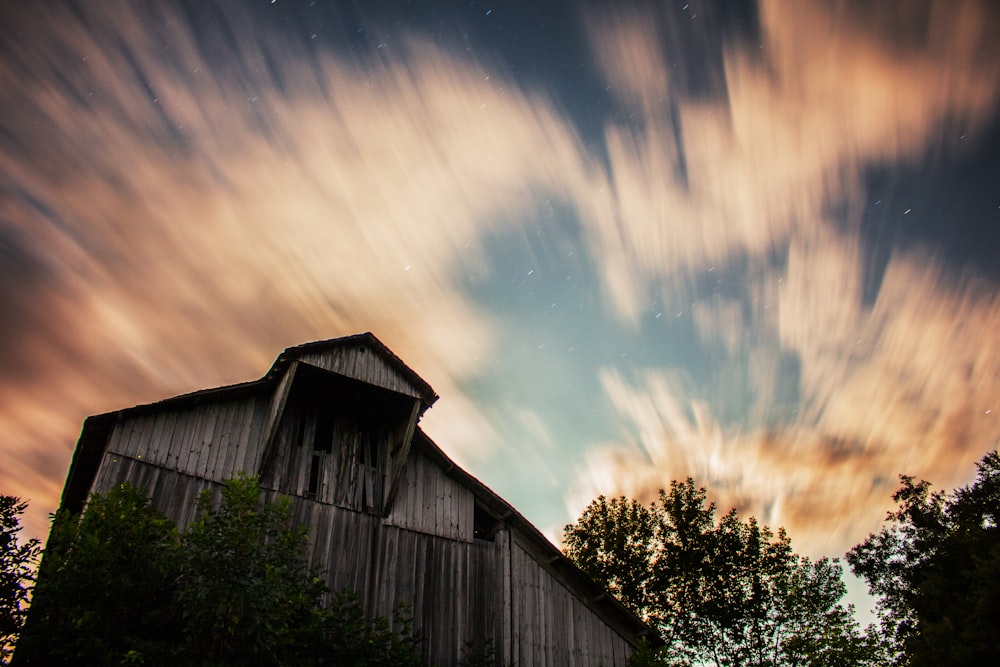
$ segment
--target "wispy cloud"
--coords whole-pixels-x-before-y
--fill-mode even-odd
[[[472,374],[493,343],[490,318],[461,292],[462,265],[476,265],[483,236],[548,192],[565,190],[560,179],[581,169],[576,138],[549,106],[479,65],[456,58],[417,37],[402,37],[392,48],[345,59],[261,32],[254,40],[234,41],[223,59],[214,58],[183,16],[151,6],[109,2],[88,8],[87,18],[45,9],[9,29],[8,56],[0,65],[6,137],[2,144],[4,238],[11,238],[9,273],[32,270],[39,276],[3,293],[20,318],[4,328],[6,346],[21,372],[0,384],[0,439],[4,452],[0,488],[30,497],[41,510],[51,509],[79,425],[86,414],[259,375],[282,345],[371,329],[425,376],[444,397],[428,422],[433,433],[448,440],[451,451],[490,445],[496,435],[456,382]],[[250,34],[254,27],[236,13],[217,25],[200,26],[202,33]]]
[[[674,88],[665,94],[659,73],[670,71],[655,16],[626,16],[609,33],[595,21],[594,44],[609,81],[621,85],[620,101],[636,120],[608,128],[610,200],[591,220],[592,244],[606,249],[603,281],[620,317],[638,327],[654,290],[692,314],[704,343],[723,346],[719,372],[740,369],[722,382],[746,380],[747,410],[741,420],[722,420],[712,414],[720,403],[718,388],[698,386],[676,370],[651,368],[631,376],[609,368],[602,377],[605,392],[626,424],[620,440],[589,452],[568,505],[574,514],[596,493],[650,496],[673,479],[692,474],[710,487],[723,505],[737,505],[790,528],[804,548],[819,554],[845,548],[877,524],[899,471],[924,475],[945,486],[970,475],[973,461],[997,443],[1000,427],[992,403],[1000,392],[1000,355],[988,345],[1000,314],[994,289],[951,278],[935,258],[897,251],[890,259],[873,303],[865,297],[866,266],[860,223],[865,169],[916,160],[938,151],[954,149],[962,132],[975,133],[994,111],[1000,82],[991,20],[977,3],[932,4],[929,16],[913,16],[907,6],[881,8],[869,28],[848,7],[762,2],[760,9],[762,44],[735,46],[724,51],[726,89],[720,95],[692,102]],[[793,359],[797,377],[793,415],[773,419],[777,370],[782,357]],[[920,39],[897,45],[885,31],[903,18],[926,22]],[[737,288],[722,292],[709,274],[719,266],[742,277]],[[832,218],[830,208],[846,210]]]
[[[977,455],[997,442],[998,356],[987,346],[1000,312],[994,288],[958,278],[929,253],[896,251],[880,276],[871,276],[860,224],[866,169],[915,162],[930,154],[957,150],[957,136],[973,136],[995,110],[999,81],[995,17],[974,3],[936,3],[922,16],[905,3],[855,16],[850,5],[761,3],[759,43],[725,42],[688,11],[680,24],[651,3],[585,19],[595,58],[616,105],[599,138],[578,136],[574,118],[539,87],[523,88],[499,60],[472,59],[415,32],[398,31],[384,47],[338,52],[236,12],[198,21],[153,2],[89,4],[82,15],[45,6],[5,9],[0,70],[0,307],[7,316],[0,325],[0,490],[32,498],[36,535],[56,500],[76,434],[84,416],[184,391],[257,377],[283,345],[371,329],[433,384],[443,398],[427,416],[425,428],[462,461],[487,460],[500,448],[531,461],[540,481],[559,487],[553,460],[582,459],[569,501],[574,512],[596,493],[650,494],[673,479],[694,473],[721,499],[788,526],[798,541],[817,551],[842,548],[877,518],[899,471],[914,472],[948,485],[968,474]],[[534,239],[527,222],[555,204],[573,216],[574,279],[603,296],[603,331],[653,339],[650,347],[669,348],[677,343],[653,310],[684,323],[708,359],[669,367],[635,355],[620,364],[586,358],[572,377],[591,379],[605,404],[586,408],[618,419],[615,442],[590,443],[569,414],[551,420],[542,405],[509,405],[502,429],[477,401],[469,381],[489,373],[507,332],[496,312],[474,299],[465,282],[490,276],[490,243],[500,236]],[[692,74],[674,67],[680,58],[717,63],[696,92]],[[901,22],[925,26],[911,41],[886,39],[883,29]],[[531,378],[561,394],[575,389],[554,378]],[[511,431],[527,434],[523,443],[500,442]]]

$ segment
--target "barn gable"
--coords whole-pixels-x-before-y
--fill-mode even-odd
[[[422,400],[425,410],[439,398],[429,385],[370,332],[358,335],[304,344],[286,349],[275,363],[275,367],[285,358],[292,359],[358,380],[367,384],[407,395]]]

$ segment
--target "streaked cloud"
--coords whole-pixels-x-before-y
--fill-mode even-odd
[[[1000,316],[995,286],[956,271],[929,248],[894,248],[884,266],[872,261],[863,229],[866,172],[958,153],[995,114],[1000,77],[995,14],[977,2],[879,5],[762,2],[758,42],[718,35],[708,5],[686,13],[649,2],[591,13],[581,18],[612,107],[594,137],[540,76],[527,83],[487,48],[464,52],[457,36],[396,26],[383,44],[351,48],[343,25],[325,42],[238,11],[191,16],[158,3],[108,2],[74,13],[54,5],[6,10],[0,64],[0,307],[7,316],[0,327],[0,490],[32,499],[32,533],[44,533],[44,514],[54,507],[76,434],[85,415],[258,376],[283,346],[372,329],[443,396],[423,425],[449,451],[526,511],[552,525],[572,516],[596,493],[648,494],[689,473],[710,486],[715,498],[789,527],[797,544],[815,553],[837,553],[874,526],[901,471],[950,485],[971,474],[973,460],[997,442],[998,356],[987,344]],[[469,286],[484,284],[553,298],[491,301]],[[499,284],[505,251],[531,265],[509,285]],[[894,26],[923,25],[897,40]]]
[[[573,516],[597,493],[651,496],[671,480],[694,474],[723,506],[739,506],[790,530],[798,545],[813,553],[837,553],[878,525],[900,472],[922,475],[946,487],[968,478],[974,461],[999,442],[1000,428],[993,404],[1000,393],[1000,355],[988,344],[1000,313],[995,287],[953,277],[928,253],[896,251],[880,277],[869,275],[860,227],[865,169],[956,149],[960,134],[974,134],[995,111],[1000,75],[991,18],[978,3],[934,3],[927,16],[913,16],[905,3],[860,14],[848,3],[830,6],[765,2],[760,7],[762,44],[732,47],[724,53],[726,89],[714,99],[690,101],[673,89],[670,99],[644,97],[657,73],[670,70],[655,33],[663,27],[646,15],[621,20],[612,33],[595,28],[595,45],[609,81],[624,82],[621,101],[639,120],[608,128],[612,201],[590,227],[595,246],[612,249],[605,257],[604,282],[621,318],[638,327],[654,290],[669,296],[679,317],[689,309],[704,344],[719,344],[724,352],[714,370],[739,391],[746,377],[743,418],[725,421],[717,416],[726,386],[694,381],[680,369],[603,370],[603,388],[625,425],[619,440],[590,451],[567,503]],[[775,420],[777,373],[783,356],[794,360],[796,397],[792,416]],[[892,43],[893,11],[927,23],[922,37],[911,43]],[[720,291],[711,271],[739,275],[738,288]],[[865,295],[866,280],[879,285],[873,302]]]
[[[0,159],[10,178],[3,192],[4,232],[21,244],[12,248],[11,272],[38,264],[38,286],[26,297],[11,289],[18,320],[5,332],[22,373],[4,382],[0,434],[5,458],[0,489],[31,498],[41,513],[52,508],[79,424],[85,415],[184,391],[256,377],[284,345],[371,329],[429,380],[443,396],[427,425],[461,459],[464,447],[489,447],[497,436],[456,383],[477,371],[477,357],[488,354],[494,336],[489,316],[463,295],[458,277],[464,265],[476,266],[483,236],[551,190],[566,189],[558,180],[580,168],[576,138],[548,105],[478,64],[460,60],[417,37],[402,37],[391,53],[360,54],[353,62],[260,32],[258,40],[234,42],[223,60],[212,59],[183,16],[157,7],[107,3],[89,8],[87,22],[61,10],[25,19],[13,57],[0,64],[4,109],[16,109]],[[253,31],[238,12],[221,24],[199,30]]]

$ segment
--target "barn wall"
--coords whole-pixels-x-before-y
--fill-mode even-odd
[[[220,484],[129,457],[113,453],[107,453],[92,487],[92,493],[105,493],[120,484],[126,482],[135,487],[146,489],[155,505],[170,519],[182,527],[190,524],[196,516],[198,495],[205,489],[221,489]]]
[[[310,527],[307,556],[311,567],[322,574],[331,589],[356,591],[370,614],[391,618],[402,602],[414,611],[414,627],[424,638],[424,657],[431,664],[457,664],[466,646],[494,645],[499,660],[508,665],[625,666],[632,647],[512,538],[506,528],[497,532],[492,541],[451,539],[392,525],[377,515],[295,496],[292,501],[296,520]],[[155,504],[180,526],[187,526],[196,516],[198,495],[206,488],[218,492],[220,484],[115,453],[105,456],[92,491],[105,492],[121,482],[148,489]]]
[[[468,542],[473,540],[474,497],[471,491],[457,481],[447,476],[442,468],[420,452],[411,448],[399,482],[399,488],[388,519],[389,524],[400,527]]]
[[[298,497],[292,499],[295,520],[309,526],[307,558],[311,567],[322,575],[331,589],[356,591],[370,614],[391,618],[402,602],[414,612],[414,627],[424,639],[424,657],[431,664],[457,664],[467,644],[482,646],[487,639],[499,648],[504,617],[499,612],[505,592],[502,564],[508,551],[505,532],[493,542],[452,540],[387,525],[378,516]],[[93,492],[106,492],[123,481],[148,490],[155,505],[180,526],[189,525],[197,515],[197,498],[205,488],[217,492],[222,485],[118,454],[107,454],[93,487]]]
[[[631,652],[630,645],[515,542],[511,547],[511,587],[512,665],[544,665],[625,667]]]
[[[348,346],[337,346],[318,351],[302,353],[299,357],[300,361],[381,387],[414,397],[421,397],[422,393],[419,387],[406,378],[382,355],[363,343]]]
[[[323,572],[331,589],[358,591],[369,613],[391,618],[401,602],[414,611],[414,626],[424,639],[424,657],[432,664],[457,664],[467,643],[480,646],[488,639],[498,648],[502,640],[504,616],[500,612],[505,589],[502,565],[507,551],[505,536],[492,542],[451,540],[384,524],[379,517],[297,497],[294,501],[297,520],[310,525],[309,560],[312,567]]]
[[[266,402],[252,397],[208,403],[188,408],[173,409],[165,408],[152,413],[134,415],[119,420],[110,435],[106,457],[115,454],[210,480],[219,481],[231,477],[238,471],[255,472],[259,465],[261,441],[267,409]]]

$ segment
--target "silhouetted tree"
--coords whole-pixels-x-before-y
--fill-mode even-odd
[[[853,609],[839,603],[846,592],[838,562],[824,559],[814,562],[795,554],[783,529],[775,534],[752,518],[743,522],[734,509],[716,522],[714,503],[708,503],[706,492],[690,479],[674,483],[647,507],[626,497],[595,499],[576,523],[565,527],[566,554],[585,572],[619,596],[622,602],[659,630],[666,646],[655,653],[647,648],[636,654],[636,665],[869,665],[873,659],[871,647],[853,619]]]
[[[877,597],[877,609],[893,662],[899,665],[1000,665],[1000,476],[1000,455],[994,450],[978,462],[975,482],[948,493],[932,490],[928,481],[915,482],[913,477],[901,476],[901,488],[892,496],[898,508],[887,515],[887,525],[848,552],[847,559],[855,573],[867,581],[870,592]]]
[[[57,515],[42,562],[36,597],[15,657],[17,665],[251,665],[419,666],[419,643],[405,614],[399,614],[391,625],[387,619],[369,619],[352,593],[331,594],[329,605],[321,605],[328,591],[323,580],[308,569],[305,562],[306,528],[293,525],[288,499],[263,502],[259,479],[241,474],[225,482],[218,500],[206,492],[199,499],[199,518],[182,533],[154,507],[147,494],[126,484],[90,498],[82,515]]]
[[[117,486],[104,495],[92,495],[83,514],[56,513],[42,560],[29,618],[15,655],[15,665],[112,665],[136,663],[167,664],[176,642],[180,612],[175,603],[177,575],[178,537],[174,525],[154,507],[146,493],[128,485]]]
[[[26,614],[26,608],[34,578],[34,570],[40,551],[40,542],[36,539],[30,539],[23,543],[19,543],[18,534],[22,529],[19,518],[26,509],[26,503],[13,496],[0,495],[0,664],[7,664],[11,649],[21,632]]]
[[[293,526],[290,504],[283,496],[273,502],[263,503],[258,478],[240,475],[224,483],[221,501],[215,507],[207,490],[199,499],[200,516],[183,534],[177,597],[183,616],[183,636],[179,656],[185,664],[231,665],[304,663],[309,650],[309,639],[317,635],[321,618],[318,609],[325,587],[323,581],[309,572],[304,559],[307,533],[304,526]]]

